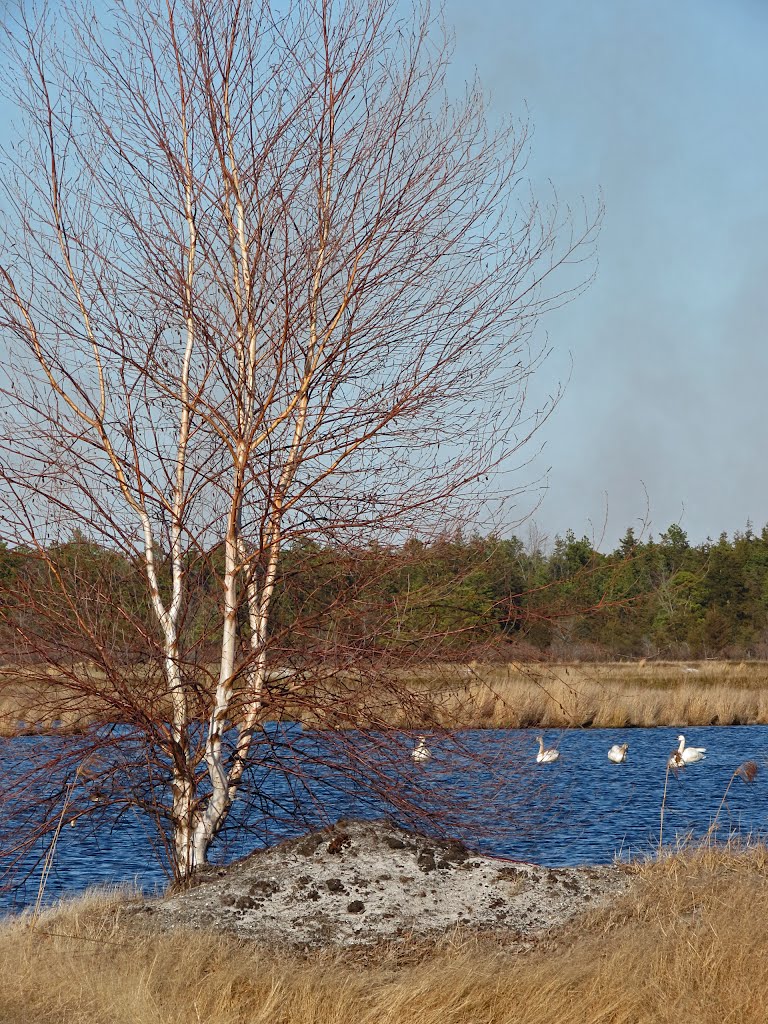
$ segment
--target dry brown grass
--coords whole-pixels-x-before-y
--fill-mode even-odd
[[[87,695],[66,685],[66,680],[53,670],[7,666],[1,666],[0,671],[0,736],[6,737],[32,732],[59,732],[63,734],[76,732],[91,723],[107,716],[107,705],[92,694]],[[103,677],[94,672],[94,687],[103,686]]]
[[[503,936],[479,938],[454,934],[435,944],[389,947],[364,954],[281,955],[208,933],[151,935],[121,922],[116,902],[84,900],[43,916],[35,930],[18,921],[0,929],[0,1019],[5,1024],[172,1024],[204,1021],[208,1024],[604,1024],[677,1024],[688,1015],[700,1024],[737,1020],[742,1024],[764,1024],[768,998],[768,851],[760,844],[743,847],[707,848],[665,856],[660,862],[640,866],[631,892],[608,910],[592,914],[522,956],[506,950]]]
[[[379,699],[367,680],[360,684],[359,709],[336,726],[386,722],[395,727],[504,728],[632,727],[768,724],[768,662],[625,662],[564,664],[536,663],[447,665],[398,673],[398,687],[384,687]],[[72,732],[111,713],[105,706],[97,707],[95,699],[74,692],[53,675],[44,682],[21,669],[0,668],[0,737],[27,731]],[[299,699],[294,714],[309,727],[328,723],[325,713],[313,717]],[[349,709],[354,702],[355,684],[346,676],[342,706]],[[397,696],[398,689],[411,693],[404,701]],[[282,710],[291,717],[290,706]]]
[[[449,666],[407,678],[410,686],[420,695],[420,705],[392,713],[392,724],[413,727],[430,724],[451,727],[488,728],[540,728],[658,726],[754,724],[768,724],[768,663],[703,662],[682,664],[672,663],[531,664]]]

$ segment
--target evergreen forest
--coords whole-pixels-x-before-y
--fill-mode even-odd
[[[628,530],[615,550],[605,554],[570,530],[549,544],[525,544],[520,538],[460,534],[387,546],[298,541],[286,547],[281,558],[273,642],[278,657],[325,656],[333,646],[409,659],[415,655],[448,659],[509,660],[547,656],[559,660],[768,658],[768,525],[757,535],[748,523],[746,529],[695,545],[678,524],[645,539]],[[0,653],[6,662],[39,654],[49,658],[57,643],[77,657],[93,657],[104,644],[132,662],[145,658],[153,628],[140,559],[103,547],[79,533],[38,553],[5,546],[0,549]],[[221,551],[216,548],[203,552],[187,567],[186,657],[204,660],[218,641]],[[244,609],[239,628],[247,635],[248,619]]]

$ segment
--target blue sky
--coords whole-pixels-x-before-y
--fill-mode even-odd
[[[490,96],[490,116],[529,114],[534,130],[529,170],[542,193],[551,178],[563,203],[594,205],[601,191],[606,205],[596,281],[587,293],[543,321],[554,351],[538,377],[542,395],[570,377],[561,405],[538,436],[545,448],[531,466],[508,475],[509,488],[546,476],[547,487],[533,516],[538,529],[549,538],[570,528],[609,548],[630,524],[637,529],[648,515],[654,534],[678,521],[694,541],[742,528],[750,518],[758,530],[768,521],[768,461],[763,456],[768,430],[768,57],[768,3],[761,0],[485,0],[446,0],[446,19],[456,32],[456,55],[450,81],[456,90],[477,71]],[[514,513],[522,518],[542,494],[533,486]],[[0,133],[9,113],[0,106]]]
[[[528,112],[535,128],[529,169],[540,184],[551,178],[563,202],[593,201],[601,188],[606,206],[597,278],[588,293],[542,322],[554,350],[542,373],[542,386],[571,375],[562,403],[539,437],[547,443],[534,468],[548,472],[548,487],[534,520],[549,537],[570,527],[610,546],[629,524],[637,529],[648,512],[654,533],[678,521],[694,541],[744,527],[749,517],[758,529],[768,521],[768,468],[764,456],[768,427],[768,6],[760,0],[585,0],[447,1],[446,15],[456,32],[455,82],[477,70],[491,97],[492,114]]]

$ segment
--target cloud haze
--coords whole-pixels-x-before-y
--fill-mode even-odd
[[[544,323],[555,351],[543,373],[551,379],[573,373],[561,406],[545,428],[546,448],[540,467],[551,466],[548,491],[536,520],[550,534],[570,528],[600,535],[607,508],[606,545],[646,513],[646,488],[654,532],[679,519],[694,540],[743,527],[749,517],[759,527],[768,520],[768,479],[760,457],[768,429],[766,324],[768,320],[768,138],[765,129],[768,88],[768,10],[760,3],[691,1],[632,4],[602,0],[464,4],[451,0],[446,11],[457,32],[456,78],[478,69],[495,113],[529,111],[535,127],[530,168],[540,185],[551,177],[562,200],[575,203],[603,191],[607,213],[600,241],[598,278],[588,293]]]

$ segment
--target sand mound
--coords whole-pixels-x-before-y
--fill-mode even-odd
[[[161,928],[197,928],[221,930],[275,945],[304,949],[322,946],[345,946],[444,932],[459,926],[507,931],[522,947],[552,927],[564,923],[583,910],[600,905],[620,893],[628,883],[623,870],[614,867],[549,869],[529,864],[476,855],[456,840],[440,840],[404,830],[385,821],[346,821],[256,853],[228,868],[208,869],[194,888],[135,908]]]

